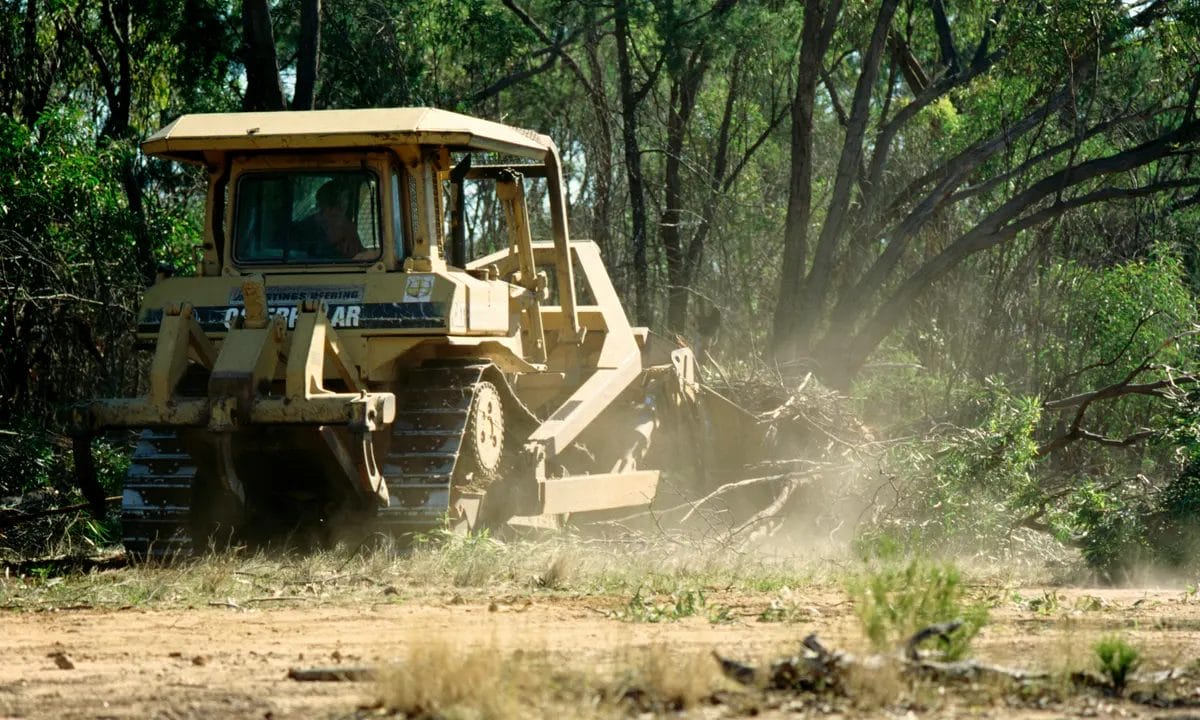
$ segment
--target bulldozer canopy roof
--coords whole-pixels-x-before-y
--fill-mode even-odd
[[[542,160],[552,145],[548,137],[495,122],[432,108],[386,108],[372,109],[200,114],[184,115],[152,135],[142,145],[143,151],[149,155],[191,162],[203,162],[205,152],[366,148],[416,144],[440,145],[463,150],[489,151]]]

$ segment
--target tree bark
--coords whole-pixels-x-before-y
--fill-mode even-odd
[[[777,361],[784,362],[792,360],[802,352],[797,336],[800,315],[807,310],[800,307],[808,252],[808,235],[811,216],[813,160],[813,117],[817,85],[820,81],[823,61],[840,11],[841,0],[831,0],[827,5],[820,0],[811,0],[805,6],[796,84],[791,105],[791,142],[788,205],[785,219],[783,253],[778,300],[773,320],[772,351]]]
[[[630,245],[632,253],[635,299],[635,317],[638,324],[648,325],[652,322],[651,314],[647,251],[645,193],[639,138],[638,107],[645,92],[635,91],[629,44],[630,40],[629,10],[627,0],[617,0],[615,6],[615,30],[617,49],[618,77],[623,125],[623,146],[630,203],[631,227]]]
[[[591,78],[590,82],[580,74],[597,122],[598,141],[590,156],[595,164],[593,175],[594,187],[594,200],[592,218],[592,236],[599,246],[603,257],[610,266],[615,260],[612,236],[613,138],[607,103],[603,90],[604,71],[599,56],[599,36],[594,27],[589,29],[585,42],[588,67]]]
[[[682,168],[685,137],[695,106],[699,90],[707,70],[707,60],[696,55],[704,53],[702,48],[686,56],[682,69],[672,79],[668,103],[667,138],[664,165],[664,200],[659,229],[659,235],[665,251],[667,265],[668,293],[667,329],[675,333],[684,333],[689,295],[689,282],[685,252],[681,238],[683,196],[682,187]]]
[[[869,45],[862,59],[862,68],[855,91],[830,201],[801,298],[801,311],[792,327],[793,341],[801,348],[808,348],[825,313],[829,286],[835,269],[835,261],[851,205],[854,181],[859,172],[863,155],[865,133],[870,117],[870,104],[892,20],[899,0],[883,0]]]
[[[242,16],[243,28],[243,42],[242,55],[247,77],[247,88],[243,100],[243,109],[247,111],[274,111],[287,109],[279,73],[279,66],[268,0],[244,0]]]
[[[310,110],[314,108],[315,88],[319,73],[321,22],[321,0],[302,0],[301,7],[297,60],[296,81],[292,104],[293,110]]]
[[[942,63],[950,75],[956,74],[959,69],[959,61],[946,10],[944,0],[931,0],[931,7],[934,19],[934,24],[938,37]]]

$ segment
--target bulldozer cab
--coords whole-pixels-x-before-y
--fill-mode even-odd
[[[581,259],[571,250],[560,158],[553,142],[547,137],[431,108],[184,116],[144,142],[147,154],[205,166],[209,180],[208,206],[200,276],[238,277],[251,273],[271,276],[360,273],[430,273],[441,277],[414,279],[409,290],[445,293],[442,280],[505,282],[516,290],[504,301],[514,305],[521,329],[508,345],[531,369],[544,368],[553,354],[548,342],[562,341],[576,348],[586,333],[577,316],[580,292],[589,303],[597,303],[588,277],[577,277]],[[448,334],[511,334],[513,324],[495,317],[498,297],[475,303],[468,288],[464,302],[443,302],[453,313]],[[295,298],[282,293],[281,302],[294,303]]]

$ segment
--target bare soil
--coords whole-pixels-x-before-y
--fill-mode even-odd
[[[434,642],[495,652],[499,661],[515,652],[547,654],[580,671],[614,667],[641,649],[659,647],[680,655],[711,652],[756,662],[794,651],[803,635],[816,631],[827,646],[857,652],[865,650],[851,604],[839,590],[819,587],[793,592],[797,622],[764,622],[759,619],[778,593],[711,592],[706,607],[724,609],[724,622],[715,624],[701,614],[665,623],[626,622],[613,616],[629,599],[625,596],[573,596],[553,593],[463,599],[455,594],[401,600],[389,594],[356,606],[278,607],[271,601],[177,609],[69,609],[0,613],[0,718],[283,718],[350,717],[377,700],[377,687],[371,682],[298,682],[288,678],[289,668],[381,666],[397,661],[408,647]],[[1182,589],[1033,589],[999,591],[990,623],[974,643],[974,656],[993,664],[1061,672],[1089,667],[1092,643],[1103,634],[1119,631],[1144,650],[1144,672],[1186,666],[1200,653],[1200,605]],[[885,700],[871,709],[765,700],[752,706],[710,705],[690,711],[703,716],[822,714],[917,716],[1057,717],[1068,716],[1143,717],[1194,716],[1200,709],[1162,708],[1094,695],[1038,707],[1035,701],[1016,705],[1000,695],[985,704],[957,702],[932,688],[929,701],[894,709]]]

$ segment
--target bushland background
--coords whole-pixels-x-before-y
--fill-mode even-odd
[[[1192,0],[1109,1],[864,0],[755,1],[321,0],[0,0],[0,503],[11,511],[36,496],[46,506],[77,502],[60,412],[78,398],[136,393],[141,362],[129,340],[138,294],[163,262],[187,273],[197,260],[204,187],[198,172],[140,156],[137,141],[183,112],[432,105],[538,130],[555,138],[565,156],[573,234],[596,240],[634,321],[691,344],[707,367],[707,381],[744,401],[763,424],[786,424],[791,445],[764,450],[778,469],[760,478],[761,503],[729,527],[780,539],[835,532],[865,552],[1011,553],[1028,547],[1080,558],[1101,577],[1117,580],[1146,565],[1182,571],[1193,560],[1200,500],[1200,425],[1196,405],[1200,117],[1200,5]],[[62,539],[99,545],[113,538],[114,524],[72,515],[35,526],[0,527],[0,544],[11,553],[39,552]],[[104,482],[119,488],[126,448],[117,437],[102,449]],[[496,208],[480,201],[468,219],[475,230],[496,223]],[[847,499],[852,511],[822,512]]]

